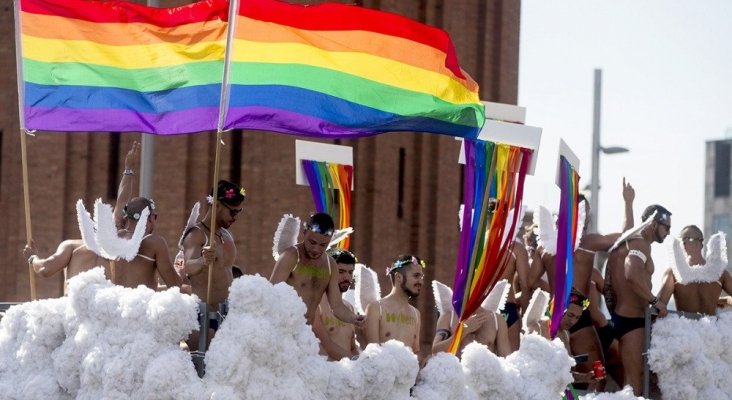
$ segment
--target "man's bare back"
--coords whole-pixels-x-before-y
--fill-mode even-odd
[[[24,248],[24,254],[28,259],[33,255],[32,266],[35,272],[44,277],[50,277],[65,268],[66,281],[64,287],[64,293],[66,293],[68,279],[100,265],[105,268],[105,274],[109,279],[111,276],[109,261],[103,258],[87,248],[81,239],[64,240],[58,247],[54,254],[45,259],[39,259],[36,255],[36,250],[33,244]]]

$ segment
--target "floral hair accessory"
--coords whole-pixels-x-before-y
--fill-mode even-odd
[[[224,197],[227,199],[232,199],[235,197],[235,193],[233,188],[229,188],[231,189],[226,190],[224,194]]]
[[[412,255],[410,259],[403,260],[399,260],[395,261],[392,265],[386,268],[386,274],[389,274],[395,270],[403,267],[407,265],[414,264],[415,266],[419,266],[423,269],[427,268],[426,267],[426,263],[422,260]]]
[[[582,307],[583,311],[587,309],[588,308],[590,304],[590,300],[587,298],[583,296],[579,295],[575,293],[571,293],[573,294],[570,294],[569,303],[572,304],[576,304]]]
[[[213,196],[211,195],[207,195],[209,196],[206,196],[207,203],[210,205],[213,204]]]
[[[239,192],[242,196],[246,196],[246,192],[244,188],[242,186],[239,191]]]
[[[306,223],[305,225],[307,229],[313,232],[322,234],[328,236],[332,235],[334,232],[334,228],[326,229],[317,224]]]

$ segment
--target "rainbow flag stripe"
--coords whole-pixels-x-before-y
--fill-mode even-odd
[[[46,0],[20,0],[19,20],[22,48],[22,64],[25,129],[54,131],[138,131],[159,134],[172,134],[215,130],[218,118],[228,15],[228,2],[223,0],[208,0],[176,8],[158,9],[122,1]]]
[[[459,68],[452,43],[446,32],[394,14],[349,5],[329,3],[304,7],[273,0],[242,0],[239,8],[231,68],[231,97],[225,127],[272,130],[287,133],[320,137],[357,137],[389,131],[421,131],[475,138],[484,120],[483,107],[479,100],[478,85]]]

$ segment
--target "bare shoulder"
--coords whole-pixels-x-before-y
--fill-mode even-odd
[[[183,242],[183,247],[190,246],[198,246],[203,245],[206,241],[206,237],[203,231],[197,227],[193,227],[188,230],[185,235]]]
[[[528,253],[526,249],[523,245],[523,244],[517,241],[514,243],[513,250],[514,254],[518,257],[524,257],[528,258]]]
[[[83,240],[79,239],[68,239],[70,240],[65,240],[60,243],[58,247],[60,248],[58,249],[71,249],[72,251],[79,247],[80,247],[84,245]]]

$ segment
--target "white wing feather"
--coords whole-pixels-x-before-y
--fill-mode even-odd
[[[328,250],[329,249],[347,238],[350,234],[354,232],[354,230],[352,227],[348,227],[343,229],[337,230],[334,232],[330,242],[328,246]]]
[[[105,258],[97,241],[96,228],[95,223],[83,204],[83,200],[79,199],[76,204],[77,214],[77,218],[82,240],[87,248],[96,254]]]
[[[273,243],[272,254],[275,261],[278,261],[280,255],[287,249],[296,245],[300,229],[301,223],[300,219],[298,217],[294,217],[290,214],[285,214],[281,219],[275,232],[273,239]]]
[[[707,243],[706,265],[719,272],[720,275],[727,268],[728,264],[726,238],[726,234],[723,232],[718,232],[710,237]]]
[[[538,206],[538,221],[535,214],[534,223],[537,225],[538,231],[537,239],[538,245],[544,248],[544,253],[550,255],[556,254],[557,233],[554,221],[550,211],[543,206]]]
[[[110,259],[124,259],[129,262],[137,256],[141,242],[145,234],[146,222],[150,213],[149,206],[142,210],[141,214],[132,236],[130,239],[120,238],[117,232],[112,207],[102,202],[100,198],[95,201],[95,214],[97,225],[97,240],[103,253],[106,253]]]
[[[368,304],[377,301],[381,299],[381,291],[377,273],[363,264],[356,264],[356,269],[358,270],[355,291],[355,296],[356,308],[358,312],[363,314]]]
[[[499,312],[505,305],[508,295],[510,287],[507,280],[503,279],[497,283],[488,295],[481,304],[481,308],[485,309],[486,311],[493,312]]]
[[[446,311],[451,313],[453,309],[452,300],[453,293],[450,287],[434,279],[432,282],[433,293],[437,310],[442,316]]]
[[[580,247],[580,243],[582,238],[587,214],[587,201],[581,201],[578,208],[577,225],[577,230],[574,249],[578,249]]]
[[[185,226],[181,236],[178,242],[179,249],[183,249],[183,243],[184,237],[186,232],[194,226],[197,222],[198,218],[200,214],[199,209],[200,211],[200,203],[196,202],[192,208]]]
[[[683,249],[681,242],[676,238],[672,238],[672,249],[674,262],[671,267],[677,283],[681,284],[718,282],[721,275],[726,268],[728,263],[726,251],[726,239],[724,233],[718,232],[711,237],[707,243],[706,262],[704,265],[689,265],[687,255]]]
[[[636,235],[651,224],[652,224],[658,211],[655,211],[648,219],[637,226],[631,228],[623,233],[610,248],[607,253],[609,253],[625,242],[629,237]]]
[[[534,292],[528,304],[527,309],[523,317],[523,326],[526,327],[532,323],[536,323],[544,318],[549,302],[550,297],[548,293],[538,289],[534,291]]]

